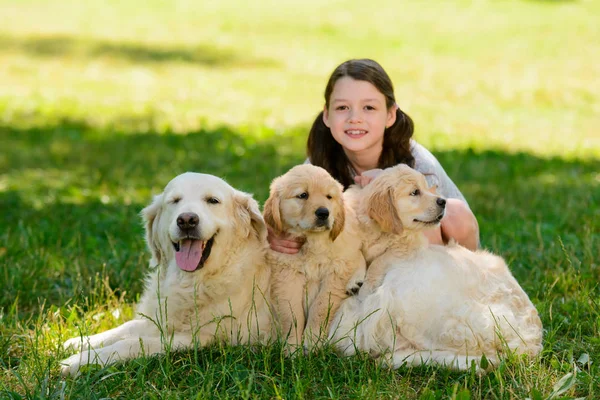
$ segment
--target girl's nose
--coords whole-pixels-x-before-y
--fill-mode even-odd
[[[350,111],[348,118],[348,122],[353,123],[363,122],[362,121],[362,116],[359,110],[355,111]]]

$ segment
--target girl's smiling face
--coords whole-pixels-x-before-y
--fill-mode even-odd
[[[366,158],[376,164],[381,153],[385,129],[393,125],[396,119],[396,106],[387,107],[385,96],[370,82],[359,80],[346,76],[337,80],[329,100],[329,107],[325,107],[323,117],[325,125],[330,128],[333,137],[343,148],[350,159],[358,157],[364,160]]]

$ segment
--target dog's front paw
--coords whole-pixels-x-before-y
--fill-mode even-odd
[[[346,294],[349,296],[353,296],[358,294],[364,282],[361,280],[359,281],[351,281],[347,286],[346,290]]]
[[[116,362],[121,361],[127,358],[122,356],[116,349],[104,348],[95,349],[91,348],[89,349],[75,354],[68,358],[61,361],[61,372],[63,376],[70,376],[75,377],[79,375],[79,371],[82,366],[89,365],[99,365],[103,367]]]
[[[78,376],[80,367],[81,367],[84,356],[84,353],[77,353],[65,359],[60,362],[61,368],[61,373],[63,377],[71,376],[73,378]]]
[[[63,348],[66,350],[70,350],[79,351],[77,352],[84,350],[84,347],[87,347],[86,343],[90,342],[89,341],[88,337],[84,337],[80,336],[78,337],[74,337],[65,341],[63,344]]]

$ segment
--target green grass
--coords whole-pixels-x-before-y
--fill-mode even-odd
[[[350,2],[260,2],[128,1],[0,1],[0,398],[350,398],[487,399],[600,397],[600,267],[600,97],[600,24],[600,3],[591,1],[556,1]],[[532,361],[508,358],[498,370],[484,376],[429,367],[388,371],[364,355],[342,359],[330,350],[286,360],[279,345],[257,348],[219,346],[136,360],[102,369],[91,366],[77,379],[61,378],[58,362],[67,355],[60,343],[79,333],[107,330],[131,318],[148,260],[139,213],[173,176],[189,170],[216,174],[264,203],[271,179],[303,160],[307,130],[323,103],[322,94],[328,75],[338,63],[353,57],[373,57],[383,64],[395,83],[398,102],[416,120],[416,138],[434,152],[466,196],[480,223],[483,246],[503,255],[540,312],[545,331],[543,355]]]

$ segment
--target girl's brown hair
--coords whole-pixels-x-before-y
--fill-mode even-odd
[[[354,183],[350,170],[350,164],[340,144],[335,141],[330,130],[323,122],[323,110],[315,120],[310,131],[307,144],[307,154],[311,164],[319,166],[325,169],[346,188]],[[391,80],[383,68],[376,61],[369,59],[356,59],[344,62],[335,69],[330,77],[325,90],[325,107],[329,109],[329,100],[336,82],[341,78],[348,76],[355,80],[366,81],[372,84],[384,95],[388,109],[396,104],[393,86]],[[410,151],[410,141],[414,130],[413,120],[398,107],[396,111],[396,120],[393,125],[385,129],[382,152],[378,162],[378,167],[383,169],[402,163],[414,167],[414,158]]]

